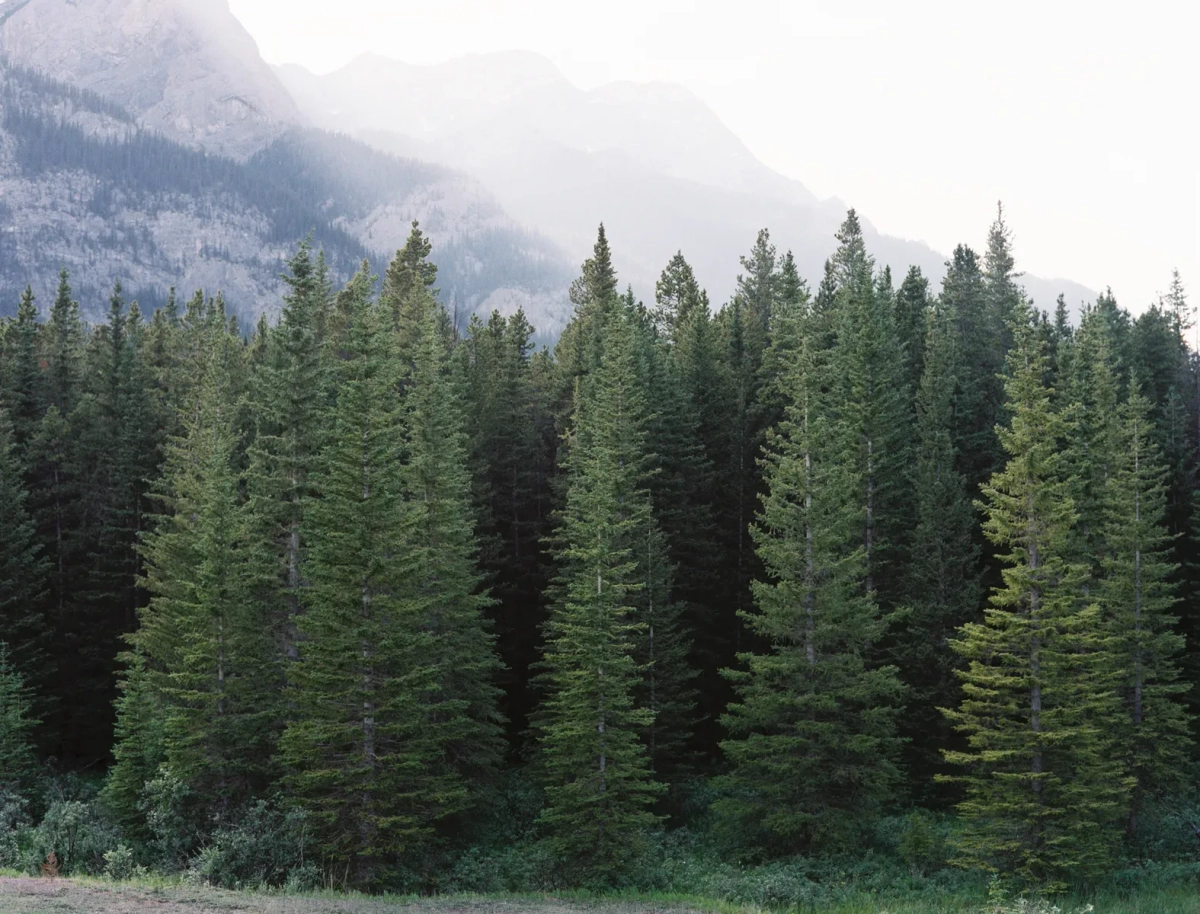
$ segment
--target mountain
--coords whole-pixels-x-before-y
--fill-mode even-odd
[[[40,71],[66,83],[119,102],[137,118],[140,125],[180,142],[244,160],[290,128],[305,123],[302,115],[269,66],[262,61],[255,43],[229,10],[226,0],[10,0],[0,8],[0,52],[13,64]]]
[[[350,138],[311,128],[222,0],[8,0],[0,9],[0,313],[12,311],[21,288],[29,281],[45,303],[61,266],[67,267],[88,315],[99,316],[114,278],[147,306],[163,301],[169,288],[222,290],[231,308],[246,320],[279,309],[282,287],[278,274],[298,239],[312,231],[339,278],[345,278],[366,258],[380,271],[418,218],[434,243],[444,298],[460,311],[524,308],[548,335],[566,320],[570,263],[552,243],[518,225],[476,180],[447,167],[391,156]]]
[[[749,249],[758,229],[769,226],[777,246],[794,249],[802,273],[815,283],[836,243],[833,236],[847,208],[840,200],[818,200],[807,188],[763,165],[699,98],[682,87],[659,83],[613,83],[587,92],[572,85],[548,59],[524,51],[466,57],[439,65],[419,67],[369,54],[330,74],[318,76],[292,64],[276,71],[312,123],[353,134],[381,149],[444,163],[476,175],[517,220],[546,232],[578,262],[588,254],[598,221],[605,222],[621,274],[644,296],[651,296],[659,271],[680,247],[717,302],[732,294],[740,255]],[[900,276],[914,263],[937,281],[948,257],[924,244],[884,235],[864,224],[873,254]],[[1078,284],[1026,277],[1026,288],[1040,305],[1048,308],[1061,290],[1072,303],[1095,296]]]

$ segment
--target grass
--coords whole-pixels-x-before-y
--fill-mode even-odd
[[[0,875],[0,914],[650,914],[664,911],[690,914],[762,914],[757,909],[722,901],[664,893],[597,895],[586,893],[564,893],[551,896],[524,895],[454,896],[427,898],[388,896],[376,897],[330,892],[295,895],[261,892],[229,892],[155,876],[123,883],[99,879],[39,880]],[[1058,901],[1063,914],[1072,914],[1090,902],[1096,914],[1200,914],[1200,888],[1183,886],[1149,891],[1129,897],[1102,895],[1089,900]],[[987,910],[980,898],[965,897],[931,900],[902,900],[865,896],[860,900],[800,909],[793,914],[982,914]]]

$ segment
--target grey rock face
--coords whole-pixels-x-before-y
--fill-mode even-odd
[[[270,67],[261,60],[255,43],[222,0],[8,0],[8,14],[0,26],[0,51],[14,64],[41,71],[54,78],[94,92],[129,109],[142,126],[189,145],[243,160],[268,144],[283,131],[305,120]]]

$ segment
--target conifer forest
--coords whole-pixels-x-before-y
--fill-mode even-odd
[[[710,303],[682,252],[665,265],[651,302],[622,287],[603,228],[570,291],[573,318],[554,346],[539,346],[523,311],[456,323],[438,296],[437,254],[417,224],[381,277],[365,264],[344,285],[312,240],[294,249],[279,319],[241,327],[215,289],[172,298],[147,314],[115,284],[104,323],[85,324],[65,270],[53,302],[26,295],[0,330],[0,869],[71,874],[182,873],[220,886],[335,887],[384,892],[684,889],[766,906],[814,903],[847,884],[1069,893],[1200,870],[1200,750],[1200,361],[1192,347],[1193,309],[1178,273],[1158,303],[1117,303],[1109,292],[1079,311],[1027,300],[1001,210],[981,252],[959,245],[939,286],[914,268],[901,277],[875,263],[852,209],[822,276],[805,278],[764,229],[745,256],[732,300]]]

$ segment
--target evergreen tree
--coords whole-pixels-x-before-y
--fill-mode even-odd
[[[42,611],[46,594],[48,567],[36,538],[34,528],[26,509],[27,494],[22,469],[16,450],[12,426],[4,409],[0,407],[0,530],[3,534],[0,538],[0,630],[4,641],[13,652],[11,663],[18,664],[25,682],[42,684],[52,680],[46,661],[46,649],[52,632]]]
[[[1122,671],[1121,691],[1125,712],[1121,743],[1126,769],[1134,779],[1128,825],[1130,835],[1137,831],[1140,805],[1146,796],[1179,786],[1190,750],[1189,721],[1179,697],[1192,686],[1180,680],[1179,662],[1185,640],[1176,632],[1174,568],[1170,561],[1170,542],[1164,527],[1166,499],[1165,472],[1154,444],[1149,401],[1134,389],[1116,414],[1114,459],[1104,482],[1102,532],[1106,546],[1099,594],[1108,622],[1112,627]]]
[[[422,623],[429,648],[424,661],[436,671],[432,689],[421,698],[423,718],[422,738],[441,748],[443,766],[458,771],[466,784],[478,784],[494,775],[502,755],[502,722],[498,713],[499,691],[495,683],[499,669],[493,636],[484,614],[492,600],[482,593],[473,524],[462,404],[450,368],[437,316],[441,308],[427,291],[421,304],[410,312],[416,320],[412,374],[404,404],[403,422],[407,444],[403,494],[409,513],[408,560],[413,563],[413,578],[404,593]]]
[[[39,421],[43,397],[39,366],[39,356],[41,329],[38,319],[39,314],[32,288],[27,286],[20,300],[15,321],[11,329],[4,366],[6,370],[0,380],[0,404],[6,407],[11,425],[14,445],[23,458]]]
[[[297,662],[289,666],[291,717],[281,739],[280,750],[289,798],[312,813],[315,843],[324,866],[348,874],[357,886],[379,885],[390,862],[424,841],[436,820],[462,807],[466,793],[454,771],[443,766],[443,748],[425,725],[421,696],[436,693],[439,684],[438,653],[421,607],[410,598],[410,581],[423,571],[410,549],[412,517],[404,511],[403,423],[396,393],[400,382],[391,313],[362,298],[354,305],[343,339],[334,429],[311,484],[315,496],[305,513],[308,546]]]
[[[677,328],[680,323],[687,321],[698,308],[708,308],[707,297],[697,282],[693,269],[680,251],[676,253],[663,271],[656,285],[655,306],[651,314],[655,330],[661,339],[674,342],[677,336]]]
[[[989,229],[987,249],[984,259],[984,276],[987,302],[988,334],[990,339],[999,341],[999,356],[1002,360],[1013,344],[1011,327],[1021,309],[1022,291],[1017,282],[1020,276],[1015,270],[1015,262],[1012,252],[1012,234],[1004,219],[1003,203],[997,203],[997,217]]]
[[[905,353],[908,387],[915,395],[918,390],[923,372],[926,353],[927,325],[930,318],[931,307],[928,281],[919,268],[914,266],[909,271],[896,293],[894,322]]]
[[[437,266],[428,260],[433,245],[420,229],[418,221],[414,221],[405,245],[398,250],[384,277],[381,299],[382,304],[391,311],[400,335],[400,349],[406,350],[413,346],[422,329],[423,302],[427,296],[437,297],[437,290],[433,288],[437,280]]]
[[[1129,786],[1113,738],[1120,707],[1116,701],[1116,661],[1098,606],[1083,603],[1086,568],[1071,563],[1071,534],[1076,518],[1057,445],[1063,428],[1044,380],[1048,363],[1027,306],[1014,327],[1015,341],[1007,390],[1011,424],[1000,432],[1009,463],[984,489],[985,532],[1001,553],[1004,585],[994,591],[983,623],[967,623],[951,646],[969,665],[960,673],[965,697],[949,718],[968,741],[966,750],[946,752],[947,761],[965,766],[966,798],[958,808],[967,826],[959,844],[963,863],[1015,874],[1031,882],[1059,889],[1074,880],[1104,873],[1116,852],[1112,826],[1124,806]]]
[[[866,566],[866,586],[887,610],[895,606],[903,557],[900,529],[912,512],[906,475],[911,428],[910,394],[905,385],[904,353],[896,331],[889,279],[877,285],[873,276],[873,259],[867,254],[858,215],[851,209],[838,234],[839,247],[833,259],[838,287],[834,303],[834,330],[838,342],[833,352],[832,407],[839,417],[835,432],[846,436],[844,446],[858,463],[857,477],[862,488],[858,499],[863,508],[861,517]]]
[[[649,809],[662,787],[652,779],[645,734],[657,725],[654,709],[638,704],[649,671],[653,677],[659,653],[638,648],[648,643],[655,616],[639,607],[647,587],[647,569],[639,566],[646,547],[652,547],[653,519],[639,477],[645,466],[642,392],[633,363],[627,317],[616,316],[610,326],[603,360],[579,397],[568,457],[568,487],[555,542],[556,572],[551,613],[545,627],[546,646],[542,682],[548,693],[539,721],[541,758],[546,782],[546,806],[540,818],[553,851],[573,873],[602,878],[616,876],[637,858],[645,832],[657,821]],[[652,699],[661,706],[666,695]]]
[[[31,736],[38,722],[33,716],[32,699],[21,674],[12,661],[8,645],[0,640],[0,791],[8,790],[15,791],[27,786],[36,769],[36,764]]]
[[[961,244],[954,252],[952,261],[948,263],[941,294],[942,301],[954,313],[960,338],[962,373],[959,379],[960,391],[954,443],[959,453],[959,468],[972,488],[987,480],[1002,464],[1003,456],[995,432],[1001,413],[1003,394],[1000,378],[1004,367],[1003,343],[989,314],[986,283],[976,253]]]
[[[964,622],[976,620],[981,604],[980,551],[972,539],[977,521],[963,476],[957,470],[953,431],[960,365],[959,342],[952,312],[944,302],[936,304],[930,314],[921,381],[916,397],[917,441],[911,477],[916,507],[905,579],[905,600],[909,615],[895,627],[893,654],[909,688],[909,704],[903,722],[912,772],[937,770],[942,750],[949,747],[951,736],[943,715],[937,710],[957,703],[959,688],[954,672],[955,659],[949,648],[950,639]]]
[[[581,275],[571,284],[570,300],[574,307],[572,319],[564,329],[554,351],[556,377],[552,409],[560,436],[566,432],[572,419],[577,381],[592,372],[599,363],[602,351],[601,331],[618,302],[617,278],[605,229],[601,223],[591,258],[587,259],[581,267]]]
[[[296,657],[297,620],[301,612],[302,569],[305,547],[305,516],[313,497],[310,478],[317,469],[327,430],[329,402],[332,395],[326,333],[330,303],[330,291],[322,260],[313,256],[311,245],[306,239],[289,262],[289,272],[284,278],[288,288],[278,326],[271,333],[265,363],[259,368],[254,384],[258,417],[258,435],[250,453],[252,470],[249,486],[259,529],[265,530],[279,557],[281,602],[276,611],[284,622],[284,647],[289,657]]]
[[[57,291],[45,332],[44,352],[47,365],[46,374],[47,404],[56,408],[62,416],[68,416],[76,404],[82,381],[82,351],[84,328],[80,317],[78,301],[73,301],[68,272],[64,269],[60,273]]]
[[[174,773],[211,807],[228,808],[246,800],[267,784],[274,732],[279,718],[279,690],[268,607],[261,600],[270,560],[253,536],[249,510],[241,498],[235,425],[238,407],[232,388],[241,346],[228,337],[222,320],[211,326],[202,373],[182,418],[183,435],[171,442],[159,492],[166,510],[142,547],[148,565],[143,584],[151,598],[130,641],[137,657],[120,706],[136,719],[118,723],[128,739],[141,740],[144,703],[151,702],[161,716],[161,757]],[[127,763],[145,750],[127,745],[118,755]],[[146,695],[130,695],[132,690],[146,690]]]
[[[539,628],[544,616],[542,593],[545,584],[540,542],[549,522],[549,448],[545,441],[549,417],[533,374],[532,329],[521,310],[507,319],[494,312],[486,325],[473,318],[461,354],[464,365],[473,483],[481,568],[485,571],[496,602],[494,612],[497,641],[504,668],[502,674],[506,695],[504,707],[513,740],[522,740],[533,701],[529,688],[531,669],[538,657]]]
[[[754,535],[768,577],[753,588],[758,611],[745,614],[748,623],[767,646],[763,652],[741,655],[745,670],[729,672],[739,695],[723,720],[731,737],[721,745],[732,765],[721,807],[739,820],[748,833],[761,828],[780,850],[851,844],[897,781],[895,721],[901,690],[894,668],[870,666],[864,650],[884,632],[873,594],[865,585],[868,572],[862,534],[861,470],[855,456],[843,449],[828,399],[830,354],[824,344],[828,314],[813,310],[788,374],[789,401],[785,420],[773,435],[765,469],[768,491]]]

